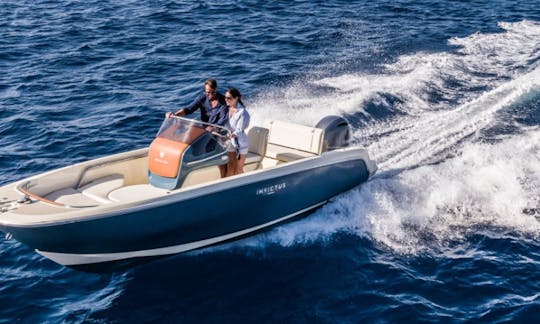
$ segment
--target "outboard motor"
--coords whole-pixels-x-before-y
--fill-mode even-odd
[[[340,116],[329,115],[325,117],[318,122],[315,127],[319,128],[324,130],[324,136],[323,143],[322,152],[329,151],[349,146],[351,137],[350,132],[350,126],[347,120]]]

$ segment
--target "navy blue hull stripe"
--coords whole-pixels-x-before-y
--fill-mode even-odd
[[[248,234],[287,220],[308,211],[319,207],[326,203],[326,200],[295,213],[255,227],[217,237],[175,246],[155,249],[116,253],[90,254],[81,254],[59,253],[36,250],[35,251],[57,263],[67,266],[100,263],[135,258],[154,256],[162,256],[180,253],[208,246]]]

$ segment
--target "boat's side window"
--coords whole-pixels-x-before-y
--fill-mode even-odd
[[[195,156],[199,156],[205,154],[210,153],[215,151],[217,146],[218,146],[217,142],[214,136],[210,136],[209,134],[205,134],[205,135],[192,144],[192,154]]]

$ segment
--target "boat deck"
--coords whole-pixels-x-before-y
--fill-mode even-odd
[[[120,203],[124,208],[191,188],[221,180],[218,165],[192,171],[186,178],[181,187],[172,191],[155,187],[148,183],[148,148],[144,148],[101,158],[52,171],[17,182],[0,188],[0,197],[4,202],[0,221],[5,223],[45,222],[65,217],[65,213],[71,213],[74,218],[84,216],[85,210],[98,208],[104,212],[117,209]],[[264,127],[252,127],[249,132],[249,151],[244,169],[246,173],[320,155],[322,151],[324,133],[321,129],[276,121],[272,121]],[[28,195],[32,202],[27,204],[15,202],[24,195]]]

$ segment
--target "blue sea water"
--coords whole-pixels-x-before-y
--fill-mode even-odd
[[[377,175],[365,184],[339,196],[308,217],[235,242],[167,258],[112,274],[88,274],[59,266],[14,240],[0,240],[0,323],[25,322],[291,322],[295,323],[422,322],[526,322],[540,319],[540,15],[540,2],[496,1],[222,1],[20,1],[0,1],[0,184],[88,159],[147,146],[158,129],[165,112],[191,102],[209,76],[217,79],[222,90],[234,85],[242,91],[254,125],[272,117],[312,125],[327,114],[339,114],[352,122],[354,140],[367,148],[380,166]]]

